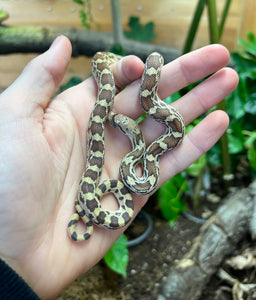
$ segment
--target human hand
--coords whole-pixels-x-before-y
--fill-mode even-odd
[[[76,197],[78,185],[86,160],[86,144],[88,121],[96,99],[97,87],[92,77],[80,84],[65,91],[50,101],[51,96],[63,77],[69,62],[71,53],[71,43],[64,37],[59,37],[48,51],[35,59],[26,67],[20,77],[0,95],[0,155],[1,159],[0,184],[1,201],[0,206],[0,255],[9,265],[21,275],[42,299],[53,299],[77,277],[98,262],[125,229],[114,231],[95,227],[92,237],[84,243],[77,243],[68,238],[67,225],[74,210],[74,201]],[[159,95],[162,99],[191,83],[217,72],[173,104],[183,117],[186,125],[219,102],[236,88],[238,80],[236,73],[232,69],[223,68],[228,62],[230,56],[224,47],[217,45],[211,45],[195,51],[181,57],[165,66],[162,71],[159,89]],[[187,135],[179,147],[164,155],[160,160],[160,185],[188,166],[214,145],[228,126],[228,117],[224,111],[216,111],[211,113]],[[139,79],[142,74],[144,65],[137,57],[129,56],[112,66],[117,86],[121,89],[125,87],[115,98],[114,111],[136,119],[143,113],[138,100]],[[127,137],[114,128],[106,124],[105,137],[105,164],[101,179],[117,178],[121,159],[130,150],[130,143]],[[153,120],[145,119],[142,124],[142,131],[148,144],[161,134],[162,127]],[[147,201],[148,196],[134,196],[135,216]],[[102,201],[104,207],[112,209],[116,207],[113,195],[107,195]]]

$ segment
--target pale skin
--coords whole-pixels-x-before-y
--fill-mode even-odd
[[[76,278],[97,263],[120,236],[124,229],[115,231],[94,227],[93,236],[87,241],[78,243],[71,240],[67,233],[67,224],[74,210],[74,203],[80,177],[86,162],[86,144],[88,120],[96,99],[97,89],[94,79],[90,78],[50,100],[55,89],[60,83],[66,71],[71,55],[71,45],[67,38],[60,36],[49,50],[31,61],[16,81],[0,95],[0,155],[1,159],[0,178],[0,257],[20,274],[36,293],[43,299],[53,299]],[[229,60],[228,51],[221,45],[211,45],[187,54],[164,66],[160,80],[159,95],[162,99],[193,82],[215,73],[211,77],[173,104],[183,117],[186,125],[219,102],[236,88],[238,80],[237,74],[231,69],[225,67]],[[163,156],[160,161],[160,185],[187,167],[213,146],[225,131],[229,122],[227,114],[222,111],[214,111],[208,115],[185,137],[183,142],[179,147]],[[113,110],[135,119],[143,113],[139,103],[138,94],[139,81],[145,65],[136,56],[127,56],[112,67],[117,85],[121,91],[116,97]],[[130,140],[117,130],[106,125],[105,136],[106,158],[102,178],[117,178],[120,161],[130,149]],[[147,143],[152,142],[164,129],[152,119],[146,119],[141,126]],[[135,215],[148,200],[148,196],[134,196]],[[111,195],[103,198],[103,206],[110,208],[118,207],[112,195]],[[86,229],[80,223],[79,230]]]

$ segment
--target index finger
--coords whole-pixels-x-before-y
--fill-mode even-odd
[[[184,55],[167,64],[163,67],[161,72],[158,93],[159,97],[163,99],[192,83],[204,78],[216,72],[226,66],[229,60],[229,51],[223,46],[215,44],[207,46]],[[140,105],[138,92],[140,80],[138,80],[129,86],[116,96],[115,107],[115,112],[126,114],[135,119],[139,117],[143,112]]]

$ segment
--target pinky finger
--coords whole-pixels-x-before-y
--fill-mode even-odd
[[[212,147],[219,139],[223,134],[227,128],[229,123],[229,119],[226,113],[222,111],[215,111],[210,114],[186,135],[181,145],[172,151],[165,154],[160,161],[160,184],[162,184],[171,178],[178,173],[184,170],[194,162]]]

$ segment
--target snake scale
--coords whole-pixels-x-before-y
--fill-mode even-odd
[[[115,114],[111,112],[114,101],[115,93],[115,83],[113,75],[110,69],[111,64],[117,62],[122,57],[109,53],[99,52],[92,58],[92,72],[98,86],[98,96],[93,110],[90,117],[88,132],[88,153],[86,167],[79,184],[78,196],[75,202],[75,212],[71,217],[68,226],[68,232],[70,237],[76,241],[83,241],[89,239],[93,231],[93,223],[101,227],[112,229],[118,229],[128,224],[132,217],[133,213],[133,203],[131,192],[138,194],[149,194],[156,188],[159,180],[159,159],[162,154],[173,149],[180,144],[183,139],[185,126],[182,117],[174,107],[168,105],[159,99],[157,92],[163,60],[162,56],[156,52],[149,55],[145,64],[145,69],[141,79],[139,95],[141,105],[147,115],[166,126],[166,130],[164,134],[158,138],[146,148],[144,139],[139,126],[135,121],[128,117],[120,114]],[[130,138],[133,150],[123,158],[120,165],[120,174],[122,181],[111,179],[99,183],[104,163],[104,129],[106,120],[113,126],[117,127]],[[119,202],[119,209],[115,211],[110,211],[103,208],[100,203],[100,199],[107,193],[113,193]],[[81,217],[87,228],[85,233],[81,234],[77,233],[76,226]],[[143,167],[143,174],[140,178],[135,171],[135,167],[142,161]]]

